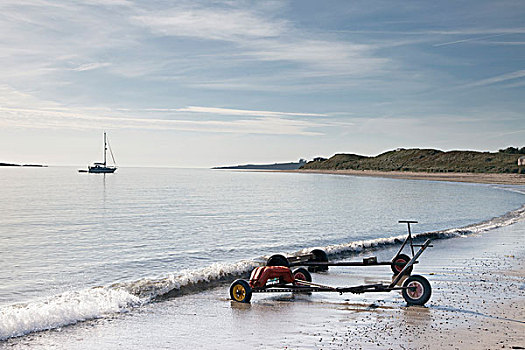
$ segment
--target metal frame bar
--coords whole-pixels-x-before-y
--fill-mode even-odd
[[[404,265],[401,263],[396,263],[391,261],[387,261],[371,263],[365,263],[357,261],[358,262],[306,262],[298,264],[292,264],[289,266],[367,266],[386,265],[390,266],[391,265]],[[416,260],[415,264],[419,263]]]
[[[290,266],[363,266],[386,265],[396,265],[395,260],[403,250],[408,243],[409,243],[412,255],[413,258],[415,254],[414,247],[421,247],[424,245],[414,244],[411,229],[411,224],[418,223],[418,221],[408,220],[400,220],[399,223],[407,223],[408,234],[400,248],[394,256],[391,261],[387,261],[370,263],[366,263],[358,261],[356,262],[313,262],[308,260],[313,256],[311,254],[307,254],[299,256],[293,256],[287,258],[289,262]],[[416,260],[412,264],[418,263]],[[400,262],[399,265],[403,265]]]
[[[251,289],[253,293],[282,293],[293,292],[297,293],[324,292],[337,292],[341,294],[346,293],[350,293],[359,294],[371,292],[389,292],[395,290],[399,290],[408,289],[409,287],[392,286],[383,284],[371,284],[367,285],[361,285],[349,287],[333,287],[318,285],[305,286],[289,285],[277,285]]]
[[[403,244],[397,253],[392,260],[393,261],[394,261],[396,257],[400,254],[407,243],[409,240],[412,254],[413,257],[414,255],[414,248],[413,239],[411,231],[411,227],[410,224],[414,223],[418,223],[418,221],[408,220],[401,220],[397,222],[400,223],[407,223],[408,235]]]
[[[404,275],[406,271],[407,270],[414,264],[416,260],[430,244],[432,240],[428,239],[427,239],[420,249],[398,274],[397,276],[392,282],[389,286],[391,288],[395,286],[401,279]]]

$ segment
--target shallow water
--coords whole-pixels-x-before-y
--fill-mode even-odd
[[[265,173],[180,169],[121,168],[113,175],[78,174],[74,168],[46,168],[1,168],[0,175],[2,225],[0,229],[2,248],[0,255],[0,339],[41,329],[51,328],[139,306],[154,297],[192,281],[217,278],[229,273],[248,271],[254,263],[252,259],[280,252],[293,252],[318,246],[340,245],[365,239],[372,240],[404,234],[405,227],[397,224],[398,219],[418,220],[416,233],[451,229],[492,219],[522,206],[525,198],[522,193],[505,190],[498,186],[313,174]]]
[[[0,343],[0,349],[98,349],[102,348],[119,349],[231,349],[240,345],[250,349],[482,349],[501,348],[500,340],[505,340],[507,347],[523,345],[523,311],[525,292],[518,290],[523,278],[510,274],[503,276],[493,272],[513,270],[515,263],[525,258],[525,220],[518,224],[460,238],[434,241],[433,246],[425,251],[414,271],[427,277],[433,288],[432,297],[425,307],[407,307],[399,292],[358,294],[316,293],[305,295],[287,293],[265,294],[254,294],[251,304],[242,304],[228,300],[228,284],[205,291],[146,305],[125,314],[114,314],[101,318]],[[312,274],[315,282],[334,286],[346,286],[367,283],[389,282],[393,278],[388,266],[361,268],[331,267],[329,272]],[[373,253],[381,260],[391,258],[397,247],[392,246]],[[515,313],[499,306],[510,298],[515,304]],[[502,289],[506,293],[494,293]],[[361,256],[350,259],[360,260]]]

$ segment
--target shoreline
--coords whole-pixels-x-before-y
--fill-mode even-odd
[[[469,183],[496,184],[509,185],[525,185],[525,175],[521,174],[476,173],[431,173],[394,171],[388,172],[369,170],[323,170],[319,169],[313,170],[300,169],[298,170],[276,170],[273,172],[301,173],[312,174],[326,174],[371,177],[375,177],[397,179],[420,180],[435,181],[464,182]]]
[[[348,242],[348,244],[340,245],[329,245],[321,248],[331,255],[333,260],[353,260],[368,256],[372,254],[378,254],[387,257],[379,260],[389,260],[393,255],[397,249],[399,244],[393,241],[395,239],[404,238],[404,234],[397,237],[386,237],[374,239]],[[471,225],[456,227],[457,235],[453,233],[446,233],[447,230],[443,231],[424,231],[414,234],[418,237],[427,238],[431,238],[437,246],[444,244],[450,240],[452,245],[456,238],[462,237],[461,241],[478,239],[490,233],[485,231],[499,230],[504,229],[517,223],[518,222],[510,220],[514,223],[503,223],[499,221],[496,226],[487,228],[487,220]],[[230,282],[226,282],[230,277],[233,281],[233,277],[229,276],[228,278],[221,278],[208,283],[203,281],[209,281],[203,277],[200,281],[206,285],[202,289],[198,286],[200,283],[185,285],[181,285],[177,292],[164,295],[157,295],[161,298],[155,300],[165,302],[172,299],[187,298],[197,298],[201,295],[206,295],[214,291],[218,291],[226,286]],[[16,339],[33,339],[49,332],[61,331],[64,328],[75,328],[77,323],[90,325],[98,323],[99,316],[94,318],[82,319],[76,322],[53,326],[48,329],[36,330],[7,338],[1,338],[2,329],[0,326],[0,349],[3,349],[2,344],[18,344]],[[514,277],[520,279],[525,277],[525,264],[522,259],[518,259],[509,251],[505,252],[509,254],[499,255],[498,259],[507,260],[505,269],[502,269],[500,264],[498,270],[490,272],[487,268],[477,272],[479,272],[484,275],[490,273],[494,273],[501,278]],[[371,304],[374,309],[377,307],[379,311],[391,310],[400,306],[392,303],[394,301],[389,297],[384,299],[380,299],[378,304],[374,301],[376,298],[373,294],[364,305],[356,299],[352,297],[352,303],[346,303],[351,299],[346,299],[344,303],[341,303],[335,299],[331,298],[330,303],[342,304],[338,307],[343,307],[349,310],[357,312],[368,312]],[[511,318],[507,317],[515,311],[514,306],[508,303],[509,299],[513,304],[516,301],[521,302],[525,300],[524,295],[520,300],[506,297],[501,298],[503,302],[494,310],[489,310],[492,316],[482,316],[486,317],[517,323],[525,324],[525,314],[518,315],[513,314]],[[341,286],[347,285],[349,277],[353,282],[354,285],[367,283],[363,276],[354,276],[344,275],[344,279],[339,278],[342,276],[332,276],[334,278],[321,274],[318,277],[323,279],[325,284],[333,284]],[[524,226],[523,206],[517,209],[500,216],[510,219],[518,218],[519,225]],[[373,279],[378,278],[382,278],[384,282],[389,278],[386,274],[375,271],[371,274]],[[502,241],[493,235],[496,240],[496,245],[509,245],[504,238]],[[420,317],[419,308],[411,312],[412,316]],[[514,260],[519,263],[510,270],[508,267],[516,264],[509,264],[509,260]],[[128,311],[119,311],[115,313],[115,317],[119,317]],[[129,308],[135,312],[142,312],[142,310],[132,306]],[[516,211],[520,212],[518,216],[509,216],[508,214]],[[475,226],[484,226],[480,231],[471,229]],[[150,301],[140,307],[150,308]],[[305,253],[305,251],[295,251],[288,254],[293,255],[296,253]],[[104,312],[100,319],[104,320],[108,316]],[[387,306],[383,308],[382,303],[388,299]],[[474,251],[478,250],[486,253],[485,249],[479,249],[473,248]],[[384,242],[384,240],[392,238],[392,242]],[[262,257],[253,261],[265,261]],[[490,266],[483,262],[483,268]],[[429,275],[436,275],[434,269]],[[331,317],[330,314],[321,314],[326,317]],[[519,241],[515,246],[523,246]],[[358,243],[361,245],[354,247],[353,243]],[[222,296],[215,296],[222,301]],[[525,291],[525,285],[520,289]],[[343,252],[338,251],[342,246]],[[359,333],[354,335],[359,338]],[[444,311],[440,306],[439,310]],[[486,302],[482,300],[482,305]],[[470,246],[468,250],[473,249]],[[520,216],[523,220],[519,220]],[[489,219],[489,223],[493,221]],[[525,229],[521,231],[525,233]],[[452,310],[444,310],[448,312]],[[441,255],[439,260],[442,260]],[[373,303],[368,305],[369,302]]]
[[[511,348],[518,349],[525,347],[525,303],[523,234],[525,230],[525,221],[491,231],[455,239],[435,240],[433,249],[426,250],[414,272],[428,278],[432,286],[432,296],[426,306],[407,306],[398,292],[357,294],[315,293],[307,295],[286,293],[256,294],[249,305],[229,301],[227,285],[146,305],[129,313],[82,322],[55,330],[34,333],[0,343],[2,349],[48,348],[67,349],[74,348],[99,349],[101,345],[114,348],[168,348],[193,349],[197,348],[228,349],[234,344],[243,343],[247,348],[258,349],[481,349]],[[392,276],[388,269],[380,266],[364,268],[331,267],[329,272],[313,274],[316,283],[338,286],[383,282],[388,283]],[[398,251],[395,246],[375,252],[382,261]],[[370,252],[364,252],[350,260],[358,260]]]

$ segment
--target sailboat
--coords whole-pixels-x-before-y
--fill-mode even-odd
[[[113,173],[115,172],[117,168],[115,165],[115,161],[111,148],[107,139],[107,136],[105,131],[104,133],[104,153],[103,157],[104,161],[102,163],[100,162],[95,162],[92,166],[88,166],[88,170],[79,170],[79,172],[98,173]],[[114,166],[108,166],[107,163],[106,158],[107,150],[109,149],[110,154],[113,161]]]

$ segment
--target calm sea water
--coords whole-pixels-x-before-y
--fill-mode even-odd
[[[28,308],[36,302],[63,295],[96,287],[164,277],[182,271],[195,271],[221,263],[230,263],[276,253],[403,234],[406,228],[396,222],[401,219],[412,219],[421,222],[413,228],[417,232],[435,231],[464,226],[493,218],[520,207],[525,203],[523,194],[502,189],[498,186],[327,175],[224,171],[199,169],[121,168],[113,175],[82,174],[69,167],[44,168],[0,168],[1,201],[0,254],[0,305],[6,311],[0,317],[12,317],[12,305],[22,303]],[[46,324],[46,314],[24,329],[19,329],[4,320],[3,338],[53,326],[61,322]],[[74,315],[62,323],[76,321]]]

